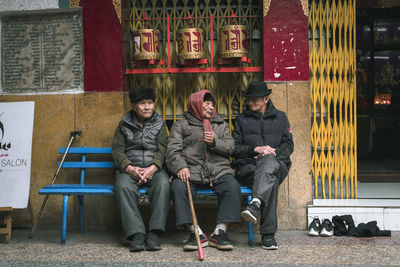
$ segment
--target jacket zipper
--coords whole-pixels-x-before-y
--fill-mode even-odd
[[[261,135],[262,146],[264,146],[263,139],[263,119],[261,116],[260,121],[260,135],[261,133],[260,137]]]
[[[144,130],[144,126],[143,124],[141,138],[141,143],[143,149],[143,142]],[[145,166],[144,162],[145,164],[144,150],[142,150],[142,160],[143,158],[142,163],[143,168]]]

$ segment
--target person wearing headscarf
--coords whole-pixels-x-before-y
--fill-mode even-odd
[[[228,124],[216,111],[215,99],[208,90],[202,90],[191,95],[188,104],[188,111],[184,113],[184,118],[174,123],[169,135],[166,157],[166,164],[169,170],[174,176],[171,186],[171,197],[174,203],[177,226],[185,225],[190,232],[190,236],[184,243],[184,250],[196,250],[195,230],[199,233],[201,245],[205,247],[209,245],[222,250],[232,250],[233,246],[226,233],[228,223],[240,223],[240,210],[241,200],[240,187],[234,176],[234,172],[231,168],[229,158],[234,149],[234,143]],[[218,198],[218,205],[217,224],[213,233],[209,237],[199,228],[194,230],[187,191],[186,181],[189,181],[191,191],[194,197],[198,189],[212,189]]]

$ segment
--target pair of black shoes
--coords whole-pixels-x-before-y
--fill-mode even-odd
[[[150,231],[147,236],[147,240],[145,235],[141,233],[135,234],[133,237],[131,244],[130,251],[133,252],[137,252],[142,251],[146,249],[148,251],[156,251],[161,250],[160,238],[160,234],[156,232],[152,231]]]
[[[308,233],[309,236],[321,236],[328,237],[334,235],[334,227],[332,223],[329,219],[324,219],[321,224],[321,222],[320,219],[316,216],[315,216],[310,224],[308,228],[309,232]]]

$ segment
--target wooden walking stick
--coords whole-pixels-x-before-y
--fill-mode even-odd
[[[186,182],[187,190],[189,201],[192,217],[196,240],[198,251],[199,256],[199,260],[202,261],[204,260],[203,248],[200,242],[200,239],[198,229],[196,216],[192,198],[190,187],[188,179]]]
[[[66,157],[68,153],[72,143],[76,135],[79,135],[79,137],[82,133],[82,131],[72,131],[70,134],[70,139],[57,170],[50,184],[54,184],[62,166]],[[31,238],[32,238],[43,212],[49,197],[47,194],[43,201],[40,209],[38,215],[37,215],[32,228],[31,232],[28,237]]]

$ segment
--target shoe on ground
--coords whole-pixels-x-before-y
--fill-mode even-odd
[[[246,222],[250,222],[254,224],[256,224],[260,213],[260,205],[258,202],[254,201],[255,202],[250,203],[242,213],[241,211],[241,216]]]
[[[138,233],[134,235],[132,240],[131,243],[130,251],[132,252],[136,252],[143,251],[145,248],[145,235],[141,233]]]
[[[233,246],[227,235],[225,231],[219,229],[218,234],[213,233],[209,238],[209,245],[212,247],[214,247],[220,250],[232,250],[233,248]]]
[[[261,246],[263,249],[270,250],[277,250],[278,248],[277,242],[275,241],[274,234],[269,234],[267,235],[263,235],[262,238]]]
[[[162,249],[161,247],[160,238],[159,234],[153,231],[150,231],[148,234],[146,242],[146,250],[149,251],[157,251]]]
[[[328,237],[333,235],[334,234],[334,230],[332,222],[328,219],[324,219],[321,224],[320,236]]]
[[[191,232],[189,238],[185,241],[184,242],[184,248],[183,246],[184,251],[192,251],[197,250],[197,246],[195,233],[193,232]],[[203,248],[209,246],[208,239],[205,235],[201,234],[200,236],[199,234],[200,242],[200,243]]]
[[[316,216],[310,224],[308,228],[308,235],[311,236],[318,236],[320,235],[321,227],[321,223],[318,217]]]

